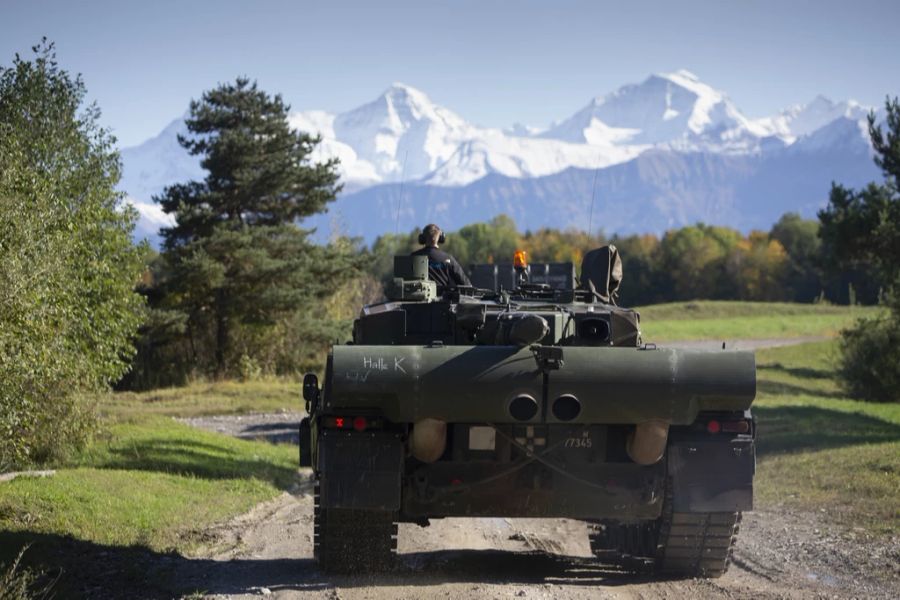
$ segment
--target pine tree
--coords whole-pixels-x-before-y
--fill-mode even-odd
[[[827,207],[818,213],[821,224],[820,232],[826,256],[833,265],[847,266],[872,265],[881,285],[886,290],[900,285],[900,99],[886,100],[886,132],[877,124],[874,113],[869,115],[869,132],[875,154],[874,161],[882,169],[885,179],[883,184],[872,183],[860,190],[852,190],[838,184],[833,184]]]
[[[230,351],[235,327],[272,325],[281,317],[324,296],[346,277],[357,273],[352,256],[309,242],[309,232],[297,226],[298,219],[323,211],[339,190],[335,159],[313,164],[309,157],[319,139],[291,129],[288,120],[288,108],[279,95],[271,96],[245,78],[238,78],[235,83],[221,85],[191,103],[187,126],[189,133],[178,140],[192,155],[199,155],[208,174],[203,182],[194,181],[169,187],[157,201],[177,220],[174,226],[164,230],[164,256],[169,268],[165,306],[186,312],[194,363],[203,363],[202,348],[212,347],[215,372],[222,377],[237,360]]]
[[[821,223],[820,234],[830,263],[854,266],[868,265],[885,292],[888,311],[871,319],[863,319],[841,332],[841,355],[838,370],[847,391],[853,395],[867,400],[900,402],[900,100],[886,100],[886,133],[876,122],[874,113],[869,115],[869,132],[875,154],[875,163],[883,170],[884,184],[871,183],[861,190],[852,190],[836,184],[832,186],[828,206],[818,214]]]

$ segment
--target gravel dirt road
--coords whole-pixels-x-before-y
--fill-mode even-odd
[[[402,523],[400,527],[398,558],[394,572],[377,576],[326,576],[318,570],[312,556],[312,482],[309,470],[300,470],[296,488],[238,518],[204,533],[206,544],[196,560],[184,560],[172,574],[172,589],[191,589],[208,598],[308,598],[392,600],[398,598],[620,598],[635,599],[684,598],[900,598],[900,540],[877,540],[861,530],[851,530],[829,523],[827,514],[769,509],[745,513],[732,566],[721,579],[658,581],[598,563],[589,552],[586,523],[565,519],[518,519],[484,518],[434,520],[428,528]],[[241,437],[262,437],[282,441],[294,431],[301,414],[281,414],[189,419],[193,425]]]

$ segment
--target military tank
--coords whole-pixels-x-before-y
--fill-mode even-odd
[[[301,464],[313,467],[315,479],[314,555],[322,569],[332,572],[379,571],[392,566],[400,521],[427,525],[431,519],[450,517],[533,517],[581,519],[591,523],[590,545],[600,561],[651,570],[668,577],[719,577],[727,568],[742,512],[751,509],[755,458],[755,423],[750,411],[756,388],[755,358],[752,352],[679,350],[642,342],[639,313],[615,304],[623,269],[616,249],[609,245],[586,254],[577,280],[573,263],[527,265],[520,254],[513,265],[472,266],[473,287],[440,290],[429,278],[426,257],[396,256],[386,301],[363,307],[354,324],[352,341],[331,348],[321,386],[315,374],[306,375],[302,386],[309,416],[301,423]]]

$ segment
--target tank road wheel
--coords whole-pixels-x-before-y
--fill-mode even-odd
[[[319,489],[316,485],[314,500],[314,556],[320,566],[325,572],[338,573],[378,572],[388,570],[392,565],[397,542],[397,526],[394,513],[386,511],[350,509],[326,509],[321,507],[319,500]]]
[[[672,576],[701,577],[717,578],[724,574],[729,565],[741,518],[741,512],[723,512],[685,513],[673,511],[671,483],[668,487],[662,516],[659,520],[658,546],[656,556],[656,569],[660,574]]]

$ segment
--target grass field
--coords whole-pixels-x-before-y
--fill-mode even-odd
[[[694,301],[655,305],[638,309],[641,315],[641,326],[644,340],[650,342],[662,342],[676,340],[723,340],[833,336],[858,318],[874,314],[877,309],[872,307],[852,307],[821,304],[800,304],[721,301]]]
[[[867,403],[845,398],[833,375],[832,365],[837,349],[834,341],[765,350],[757,353],[758,377],[758,395],[754,409],[759,425],[759,456],[756,486],[758,505],[765,507],[785,506],[798,509],[825,511],[831,518],[850,526],[861,526],[872,532],[884,534],[900,534],[900,405]]]
[[[239,413],[254,410],[300,409],[296,382],[196,384],[185,388],[138,394],[116,394],[101,400],[100,408],[105,417],[104,433],[88,448],[59,469],[55,476],[43,479],[21,478],[0,485],[0,562],[9,562],[30,534],[49,541],[69,537],[99,545],[126,546],[137,545],[159,551],[175,550],[190,553],[208,526],[234,516],[292,486],[297,469],[297,447],[239,440],[218,434],[201,431],[167,417],[206,414]],[[37,546],[29,554],[42,553]]]

